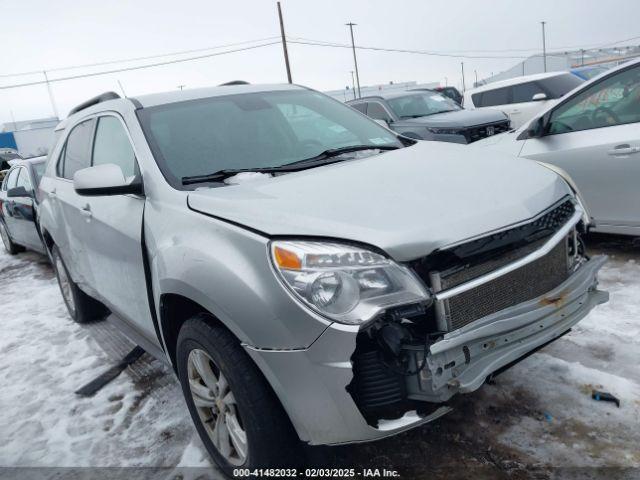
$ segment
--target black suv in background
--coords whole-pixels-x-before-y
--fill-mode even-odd
[[[510,121],[506,114],[498,110],[465,110],[450,98],[431,90],[416,90],[412,91],[382,93],[378,95],[365,97],[347,102],[350,106],[385,125],[392,130],[407,137],[424,140],[432,140],[467,144],[495,134],[510,130]]]

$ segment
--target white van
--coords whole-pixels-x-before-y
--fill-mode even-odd
[[[550,102],[561,97],[581,84],[584,80],[569,72],[554,72],[541,74],[523,76],[495,82],[473,89],[464,92],[464,108],[469,109],[490,108],[503,110],[510,118],[512,127],[516,129],[532,118]]]

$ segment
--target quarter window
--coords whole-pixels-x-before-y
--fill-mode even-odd
[[[119,119],[113,116],[105,116],[99,118],[97,126],[93,151],[93,165],[114,164],[120,167],[125,177],[130,177],[136,175],[135,160],[135,154],[123,125]]]
[[[550,118],[549,133],[553,134],[592,129],[640,122],[640,66],[636,66],[613,75],[595,84],[576,95],[553,111]]]
[[[63,177],[67,179],[72,179],[76,171],[90,166],[90,153],[93,128],[95,121],[92,119],[83,122],[75,126],[67,139],[64,155]]]
[[[366,113],[366,109],[367,105],[366,103],[359,103],[355,104],[351,104],[350,106],[355,109],[361,112],[362,113]]]

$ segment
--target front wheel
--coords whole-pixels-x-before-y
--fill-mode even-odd
[[[222,326],[215,325],[210,317],[200,314],[187,321],[180,330],[177,347],[177,371],[189,410],[198,432],[211,457],[226,475],[232,477],[234,468],[280,468],[294,465],[300,443],[286,413],[267,382],[234,336]]]
[[[2,239],[3,244],[5,249],[10,255],[14,255],[24,250],[24,248],[18,245],[13,242],[7,229],[4,222],[0,221],[0,236]]]

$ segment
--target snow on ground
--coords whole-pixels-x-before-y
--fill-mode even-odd
[[[516,366],[476,392],[456,398],[456,411],[436,422],[380,442],[320,450],[317,456],[344,467],[385,467],[399,469],[405,478],[451,478],[452,469],[467,472],[472,467],[479,478],[498,478],[496,474],[529,473],[535,468],[546,474],[559,467],[640,467],[640,250],[628,241],[597,237],[592,242],[592,254],[603,250],[613,256],[600,274],[601,287],[611,293],[610,303],[598,307],[569,334]],[[66,314],[53,273],[43,257],[28,252],[12,257],[0,252],[0,467],[34,466],[77,467],[123,466],[182,467],[211,465],[196,434],[172,371],[147,355],[92,398],[78,398],[73,392],[113,364],[131,347],[107,322],[85,325],[74,324]],[[590,399],[592,387],[609,391],[621,399],[621,407]]]

